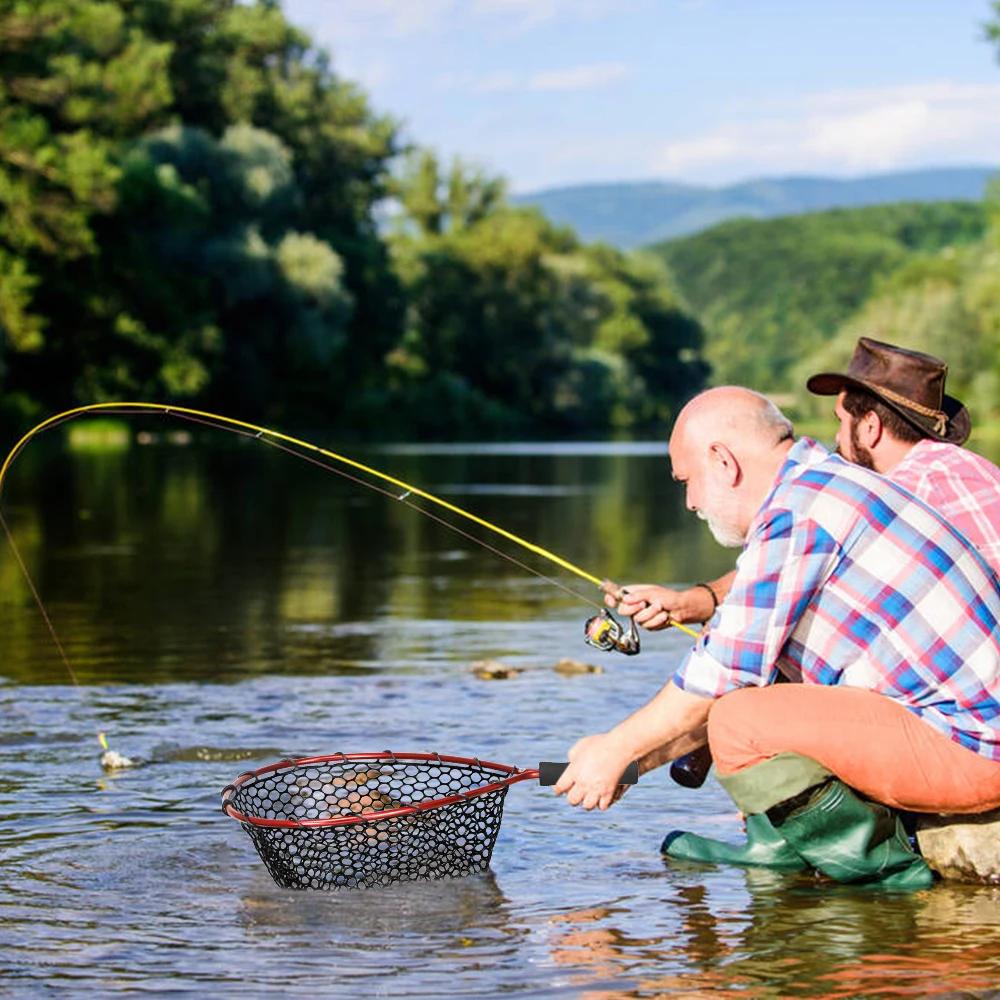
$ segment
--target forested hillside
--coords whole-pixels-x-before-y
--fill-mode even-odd
[[[337,434],[450,437],[497,434],[588,433],[663,425],[705,375],[699,325],[679,308],[662,268],[603,247],[590,248],[534,211],[510,205],[502,181],[408,146],[405,155],[397,123],[377,110],[283,14],[276,0],[0,0],[0,420],[12,425],[81,403],[126,399],[182,402],[252,420],[329,425]],[[389,233],[375,223],[386,213],[394,220]]]
[[[780,395],[796,393],[799,414],[815,413],[815,404],[801,388],[809,373],[847,362],[858,335],[871,335],[944,356],[951,364],[950,386],[973,393],[980,410],[993,410],[1000,402],[992,393],[1000,363],[1000,272],[994,203],[953,203],[905,204],[838,210],[766,221],[736,220],[691,237],[658,245],[652,251],[670,267],[678,289],[706,329],[706,355],[713,367],[712,382],[744,384]]]

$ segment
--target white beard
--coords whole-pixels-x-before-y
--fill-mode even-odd
[[[713,516],[698,509],[697,516],[702,520],[706,521],[711,532],[717,543],[726,548],[742,548],[745,543],[745,536],[736,528]]]

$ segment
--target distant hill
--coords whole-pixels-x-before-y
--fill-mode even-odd
[[[833,210],[765,220],[734,219],[697,234],[661,243],[649,248],[668,265],[678,290],[705,330],[705,352],[717,384],[736,383],[771,392],[787,392],[797,387],[796,367],[825,346],[866,304],[886,293],[890,279],[908,272],[907,286],[930,287],[929,298],[916,303],[911,316],[902,318],[908,345],[940,354],[936,343],[914,340],[921,325],[939,321],[946,343],[950,324],[952,341],[945,353],[955,358],[964,329],[960,315],[936,318],[935,289],[960,284],[960,251],[980,246],[987,232],[989,213],[983,202],[914,202]],[[1000,301],[1000,281],[992,293],[995,268],[986,258],[979,282],[979,299],[963,307],[969,315],[993,316]],[[887,315],[860,329],[865,332],[894,333]]]
[[[998,172],[996,167],[972,167],[879,174],[849,180],[803,177],[755,180],[718,188],[663,182],[648,182],[583,185],[549,189],[513,197],[514,204],[534,205],[555,223],[571,225],[585,241],[603,241],[626,249],[694,233],[735,217],[763,219],[829,209],[857,207],[899,202],[925,202],[955,200],[981,201],[987,182]]]

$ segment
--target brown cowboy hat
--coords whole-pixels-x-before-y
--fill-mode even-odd
[[[960,445],[967,440],[971,431],[971,421],[967,410],[960,402],[944,393],[947,364],[933,356],[862,337],[858,343],[846,373],[820,373],[808,378],[807,389],[818,395],[835,395],[850,387],[868,391],[929,437],[937,440]]]

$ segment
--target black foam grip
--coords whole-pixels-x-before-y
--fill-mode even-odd
[[[540,762],[538,767],[539,775],[539,784],[543,786],[555,785],[569,764],[560,762]],[[620,784],[636,784],[639,777],[637,761],[632,761],[625,770],[620,779]]]
[[[675,782],[687,788],[699,788],[705,781],[713,763],[710,748],[706,745],[675,760],[670,767],[670,775]]]

